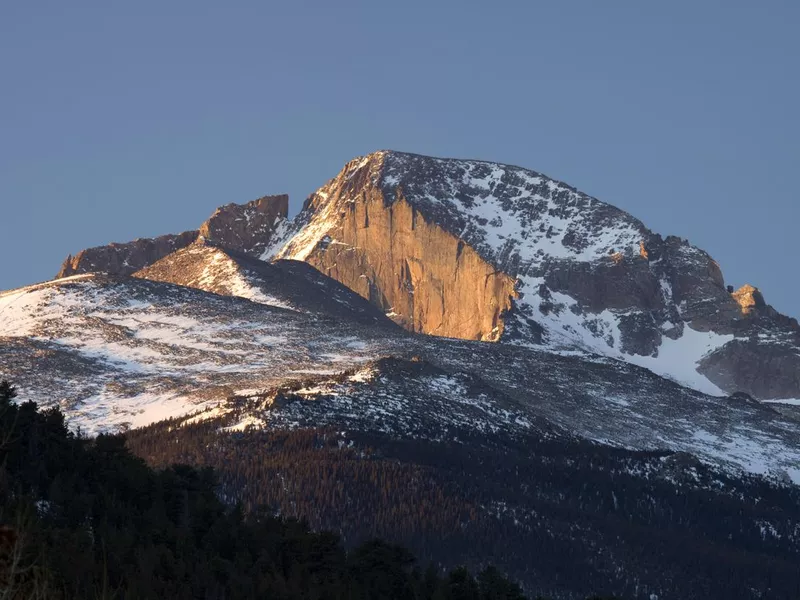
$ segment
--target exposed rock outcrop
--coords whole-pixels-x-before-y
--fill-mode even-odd
[[[230,204],[221,207],[197,230],[189,231],[176,235],[166,235],[153,238],[144,238],[125,243],[115,243],[86,249],[66,259],[56,277],[60,278],[82,273],[103,272],[118,275],[129,275],[161,259],[171,253],[186,247],[201,237],[207,238],[222,246],[256,256],[260,255],[270,243],[273,235],[288,215],[288,195],[266,196],[242,205]]]
[[[128,275],[145,266],[151,264],[169,254],[192,243],[197,238],[198,232],[194,230],[175,235],[166,235],[153,238],[143,238],[125,243],[113,243],[103,246],[89,248],[67,257],[55,278],[61,278],[78,274],[94,272],[102,272],[120,275]]]
[[[372,164],[351,162],[340,175],[308,200],[303,211],[310,222],[289,243],[279,256],[304,260],[369,300],[397,322],[412,331],[457,338],[497,341],[502,333],[504,312],[511,308],[511,300],[516,294],[514,276],[499,270],[460,238],[439,226],[404,198],[399,188],[390,200],[383,189],[375,184],[374,169],[380,169],[382,156],[376,155]]]
[[[701,360],[699,370],[722,389],[733,390],[742,390],[755,397],[764,399],[785,398],[796,398],[800,389],[800,355],[795,344],[760,338],[757,333],[751,337],[735,339]]]
[[[200,235],[218,245],[254,256],[260,256],[270,244],[277,225],[288,216],[289,195],[266,196],[242,205],[232,203],[219,208],[215,212],[199,229]]]
[[[762,294],[759,290],[751,285],[746,284],[732,294],[732,297],[741,308],[742,315],[749,315],[755,313],[763,312],[766,308],[766,303]]]

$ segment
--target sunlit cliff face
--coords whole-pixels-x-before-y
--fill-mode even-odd
[[[759,289],[751,285],[747,284],[731,294],[741,308],[742,314],[747,315],[762,308],[766,305],[764,298]]]

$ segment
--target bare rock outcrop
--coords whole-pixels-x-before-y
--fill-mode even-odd
[[[73,256],[67,257],[55,278],[60,278],[85,273],[102,272],[120,275],[129,275],[139,269],[154,262],[175,251],[189,245],[197,238],[198,232],[194,230],[175,235],[166,235],[153,238],[143,238],[125,243],[116,243],[85,249]]]
[[[277,225],[287,218],[289,197],[285,195],[266,196],[242,205],[232,203],[221,207],[199,228],[200,235],[218,245],[254,256],[260,256],[270,244]]]
[[[374,184],[372,170],[354,160],[340,175],[307,201],[304,211],[310,222],[307,229],[300,231],[281,252],[281,257],[302,259],[369,300],[397,322],[412,331],[455,338],[497,341],[503,329],[503,313],[511,308],[511,300],[516,294],[514,277],[499,270],[461,239],[439,226],[404,198],[401,191],[390,201],[381,187]],[[314,236],[315,228],[325,228],[321,236]],[[379,168],[381,157],[375,157],[374,168]]]
[[[749,337],[734,339],[700,361],[699,370],[722,389],[733,390],[746,390],[748,394],[757,398],[768,399],[797,398],[800,387],[800,355],[797,351],[797,340],[793,343],[783,343],[779,340],[761,339],[757,333]]]
[[[756,313],[763,312],[767,306],[763,296],[759,289],[751,285],[747,284],[731,294],[732,297],[741,308],[742,315],[749,315]]]
[[[197,230],[187,231],[177,235],[170,234],[152,238],[144,238],[125,243],[115,243],[86,249],[66,259],[55,278],[60,278],[82,273],[101,272],[117,275],[129,275],[196,241],[200,237],[207,238],[222,246],[256,256],[260,255],[270,243],[274,233],[288,215],[288,195],[266,196],[242,205],[230,204],[221,207]]]

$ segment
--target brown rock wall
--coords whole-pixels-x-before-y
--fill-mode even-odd
[[[439,227],[430,223],[401,196],[389,206],[378,189],[368,188],[359,201],[342,203],[340,217],[336,224],[306,258],[309,263],[376,304],[400,324],[413,331],[442,336],[481,340],[498,340],[503,330],[503,314],[511,308],[511,299],[516,296],[514,280],[510,275],[498,271],[484,260],[468,245]]]
[[[221,207],[200,227],[199,234],[219,245],[254,256],[260,256],[269,244],[277,222],[288,217],[288,194],[263,197],[245,204],[229,204]]]
[[[166,235],[153,238],[144,238],[125,243],[116,243],[85,249],[65,260],[56,278],[90,272],[102,272],[118,275],[129,275],[156,262],[171,253],[186,247],[202,236],[222,246],[258,257],[270,243],[277,224],[288,216],[288,195],[266,196],[245,204],[229,204],[219,208],[198,230],[189,231],[176,235]]]
[[[197,230],[185,232],[177,235],[166,235],[153,238],[144,238],[125,243],[116,243],[85,249],[73,256],[67,257],[55,278],[60,278],[83,273],[96,272],[103,272],[118,275],[128,275],[160,259],[177,250],[185,247],[192,243],[197,237]]]

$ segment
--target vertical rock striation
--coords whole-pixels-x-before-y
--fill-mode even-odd
[[[457,236],[439,226],[423,212],[405,199],[399,188],[390,199],[375,178],[382,166],[383,154],[376,154],[369,159],[351,162],[341,174],[309,199],[299,220],[307,218],[307,223],[280,253],[281,257],[304,260],[369,300],[399,324],[414,332],[466,339],[497,341],[503,333],[503,314],[511,308],[511,299],[517,295],[514,277],[498,269]]]

